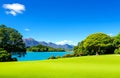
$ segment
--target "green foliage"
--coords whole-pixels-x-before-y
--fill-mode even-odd
[[[9,53],[5,50],[2,48],[0,48],[0,62],[12,61],[16,61],[15,57],[13,60],[11,57],[10,53]]]
[[[25,52],[26,51],[25,46],[25,45],[22,39],[22,35],[16,30],[12,28],[7,27],[4,25],[0,25],[0,61],[14,61],[18,60],[15,58],[13,59],[11,58],[11,54],[9,53],[13,52],[17,52],[17,54],[22,54],[19,52]]]
[[[55,59],[57,58],[53,55],[48,58],[49,59]]]
[[[109,36],[103,33],[94,33],[96,34],[92,34],[88,36],[85,40],[81,42],[75,47],[74,48],[74,54],[77,55],[93,55],[97,54],[95,55],[104,54],[110,54],[114,52],[113,39]]]
[[[93,34],[87,37],[84,42],[84,47],[89,50],[89,51],[94,50],[95,53],[96,51],[96,54],[100,53],[100,54],[104,54],[104,52],[105,51],[102,51],[101,53],[102,48],[104,48],[103,50],[105,50],[105,48],[109,48],[108,47],[112,46],[112,41],[111,37],[103,33],[96,33],[94,34]],[[102,52],[103,52],[103,53],[102,53]]]
[[[35,46],[28,48],[27,47],[27,51],[42,52],[64,52],[65,50],[60,48],[56,48],[48,47],[49,46],[37,45],[39,46]]]
[[[83,45],[84,41],[80,42],[79,41],[78,46],[75,46],[74,49],[74,55],[77,56],[83,56],[88,55],[88,51],[85,49]]]
[[[0,47],[7,51],[8,52],[21,52],[26,50],[25,47],[25,45],[22,39],[22,35],[16,30],[12,28],[7,27],[4,25],[0,25]]]
[[[120,32],[118,35],[114,37],[113,45],[115,46],[115,50],[114,53],[116,54],[120,54]]]
[[[120,47],[117,49],[115,49],[114,53],[116,54],[120,54]]]
[[[115,47],[115,48],[119,48],[120,46],[120,32],[118,35],[114,37],[114,39],[113,43]]]
[[[61,58],[61,56],[57,55],[59,56],[56,56],[57,59]]]

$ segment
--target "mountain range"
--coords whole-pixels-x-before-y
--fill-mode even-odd
[[[38,41],[32,38],[25,38],[27,39],[23,39],[24,43],[25,43],[26,47],[36,46],[41,44],[42,45],[51,47],[56,48],[62,48],[66,50],[72,51],[74,47],[73,45],[66,44],[62,45],[54,44],[56,43],[42,41]]]

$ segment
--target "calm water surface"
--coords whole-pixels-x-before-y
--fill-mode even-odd
[[[53,55],[56,56],[62,56],[66,54],[71,54],[73,52],[27,52],[25,56],[23,57],[24,56],[20,57],[14,55],[11,57],[16,57],[18,61],[27,61],[40,60],[45,60],[49,58],[49,57]]]

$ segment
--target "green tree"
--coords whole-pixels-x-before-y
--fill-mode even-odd
[[[114,53],[114,48],[115,50],[113,43],[114,38],[107,35],[103,33],[97,33],[89,35],[86,39],[81,42],[79,42],[77,46],[74,47],[74,54],[75,56],[88,55],[94,55],[97,54],[95,55],[104,54],[109,54]]]
[[[89,50],[90,52],[94,52],[97,56],[99,54],[103,54],[107,53],[107,50],[110,51],[109,49],[112,49],[113,45],[113,43],[112,45],[113,41],[111,37],[103,33],[94,33],[96,34],[92,34],[88,36],[85,40],[83,45],[84,47],[85,48]]]
[[[7,51],[8,52],[25,52],[26,51],[25,46],[25,45],[22,39],[22,35],[16,30],[12,28],[7,27],[4,25],[0,25],[0,47]]]

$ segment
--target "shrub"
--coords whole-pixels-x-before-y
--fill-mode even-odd
[[[56,58],[59,59],[57,58],[61,58],[61,56],[57,56]]]
[[[55,59],[57,58],[53,55],[48,58],[49,59]]]

